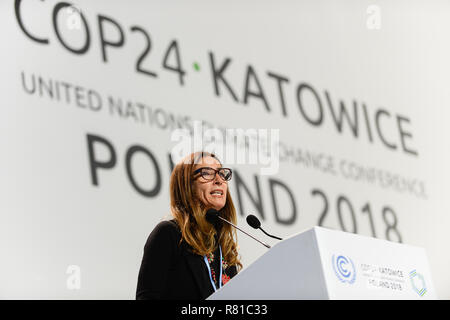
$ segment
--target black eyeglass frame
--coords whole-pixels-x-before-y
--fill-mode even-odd
[[[200,173],[202,177],[203,178],[208,181],[210,181],[214,180],[217,174],[219,173],[219,177],[224,181],[230,181],[232,177],[232,169],[228,168],[222,168],[216,169],[209,167],[203,167],[198,169],[193,172],[193,176],[194,176],[198,173]],[[205,178],[202,172],[203,169],[209,169],[215,171],[214,177],[211,179],[209,179]],[[221,174],[220,176],[220,171],[225,170],[229,170],[230,174],[228,179],[225,179]]]

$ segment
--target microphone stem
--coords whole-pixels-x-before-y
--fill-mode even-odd
[[[245,234],[252,238],[266,247],[270,249],[272,247],[262,242],[246,232],[241,229],[232,223],[225,219],[220,216],[217,216],[218,218],[227,223],[231,225]]]
[[[268,236],[279,240],[283,240],[283,239],[276,236],[271,235],[269,234],[264,230],[260,227],[259,228],[262,232]]]

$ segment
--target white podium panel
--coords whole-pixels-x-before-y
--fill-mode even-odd
[[[212,295],[208,299],[316,299],[437,299],[425,251],[421,248],[319,227],[314,228],[286,239],[278,243],[251,265],[237,275],[223,287]]]

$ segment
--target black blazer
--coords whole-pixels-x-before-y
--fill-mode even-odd
[[[145,245],[141,266],[139,271],[136,295],[136,299],[157,299],[196,300],[205,299],[214,292],[203,256],[193,254],[190,246],[183,240],[180,245],[181,236],[181,232],[178,226],[174,220],[161,222],[156,226],[149,236]],[[238,272],[235,266],[230,266],[225,271],[227,275],[231,278]]]

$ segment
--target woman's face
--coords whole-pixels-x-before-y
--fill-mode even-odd
[[[228,188],[227,182],[220,177],[217,173],[213,179],[209,181],[203,178],[199,172],[194,177],[194,190],[196,194],[199,199],[208,209],[211,208],[218,210],[222,209],[225,206],[226,202],[227,186]],[[218,169],[222,167],[218,160],[212,157],[204,157],[200,163],[194,166],[194,171],[203,168],[207,167],[215,169]]]

